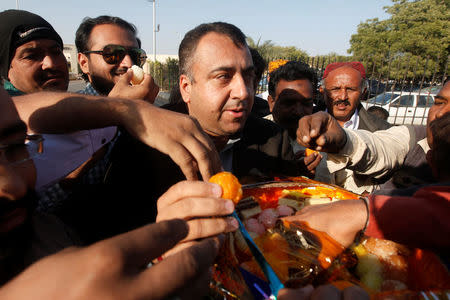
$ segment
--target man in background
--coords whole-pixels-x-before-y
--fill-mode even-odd
[[[322,95],[327,106],[327,112],[333,116],[342,127],[352,129],[363,129],[373,132],[377,130],[385,130],[393,125],[368,113],[362,106],[360,102],[366,90],[366,73],[363,65],[359,62],[338,62],[327,65],[323,75],[322,82],[319,90]]]

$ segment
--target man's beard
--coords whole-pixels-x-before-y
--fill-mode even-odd
[[[115,84],[112,80],[107,79],[94,73],[92,73],[90,77],[91,77],[91,84],[98,93],[102,95],[108,95],[111,91],[114,88]],[[115,68],[110,71],[111,78],[112,77],[117,76],[117,75],[126,73],[128,69],[126,68]]]
[[[31,243],[32,232],[31,219],[31,215],[33,212],[36,205],[36,196],[34,192],[29,192],[26,196],[17,201],[0,200],[0,212],[11,210],[14,207],[24,207],[27,211],[27,216],[25,222],[8,232],[0,235],[0,285],[4,283],[19,273],[26,267],[24,259],[25,254]]]
[[[104,95],[108,95],[114,86],[114,83],[101,77],[94,75],[92,75],[91,78],[91,84],[93,87],[99,94]]]

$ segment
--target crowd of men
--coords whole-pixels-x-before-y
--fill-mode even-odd
[[[360,102],[366,90],[366,73],[361,62],[334,63],[327,66],[319,86],[316,72],[303,62],[288,62],[270,73],[268,102],[255,96],[256,87],[265,66],[258,53],[247,46],[245,35],[236,26],[221,22],[201,24],[185,34],[179,48],[179,83],[168,104],[160,108],[153,105],[159,89],[152,77],[146,73],[141,84],[131,85],[132,65],[142,66],[146,59],[135,26],[119,17],[103,16],[84,19],[75,33],[79,65],[87,84],[85,89],[76,93],[67,93],[69,79],[62,40],[55,29],[41,17],[26,11],[8,10],[0,13],[0,75],[3,82],[0,96],[0,299],[47,299],[52,298],[87,299],[164,299],[171,296],[196,299],[207,292],[211,266],[223,239],[223,234],[238,229],[237,221],[229,216],[234,210],[233,202],[220,198],[222,188],[206,181],[221,169],[234,173],[242,183],[269,180],[275,176],[311,176],[367,196],[362,200],[352,200],[305,208],[290,219],[307,221],[313,228],[324,231],[347,247],[363,229],[366,235],[385,238],[445,254],[449,249],[450,222],[450,161],[448,155],[450,148],[450,82],[445,83],[430,109],[427,126],[394,126],[366,111]],[[283,289],[278,299],[340,299],[341,295],[331,286],[307,287],[297,290]],[[359,288],[343,291],[345,297],[368,297]],[[305,157],[305,147],[321,151]]]

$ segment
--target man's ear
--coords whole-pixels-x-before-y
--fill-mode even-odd
[[[78,62],[80,66],[82,72],[85,74],[89,75],[89,61],[87,55],[82,53],[78,53]]]
[[[180,91],[182,98],[185,103],[190,103],[191,97],[192,82],[191,81],[187,75],[183,74],[181,74],[179,80],[179,85]]]
[[[271,95],[269,94],[267,99],[269,107],[270,112],[272,113],[275,102],[275,101]]]

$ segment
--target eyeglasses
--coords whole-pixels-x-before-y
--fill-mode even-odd
[[[120,63],[124,58],[128,54],[132,60],[134,64],[135,64],[141,67],[143,66],[145,62],[147,57],[145,52],[143,49],[137,48],[126,47],[119,45],[115,45],[112,44],[104,46],[103,50],[93,51],[85,51],[84,54],[91,54],[89,53],[97,54],[101,54],[105,62],[112,65],[116,65]]]
[[[20,142],[4,145],[0,144],[0,157],[10,165],[14,165],[19,164],[34,158],[39,155],[43,153],[43,144],[44,138],[40,135],[27,135],[24,142]]]

